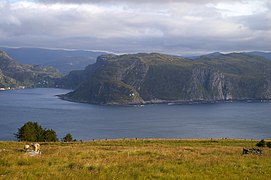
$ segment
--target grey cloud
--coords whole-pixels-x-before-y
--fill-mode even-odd
[[[216,3],[226,1],[224,0],[39,0],[39,2],[46,3],[65,3],[80,4],[99,3],[130,3],[134,4],[143,3],[150,3],[154,4],[159,3],[165,4],[172,3],[194,3],[198,4],[209,3]],[[236,0],[229,0],[226,2],[236,2]]]
[[[150,6],[146,7],[140,4],[126,9],[109,9],[112,7],[97,6],[94,4],[73,6],[65,5],[57,6],[49,4],[45,4],[35,3],[28,8],[23,8],[24,6],[10,8],[8,4],[4,6],[0,7],[0,45],[17,46],[27,46],[60,48],[83,49],[97,49],[111,51],[120,53],[125,52],[158,52],[180,54],[190,54],[198,52],[256,50],[263,50],[270,51],[271,43],[270,16],[268,13],[256,14],[250,16],[232,17],[222,17],[219,11],[214,8],[207,7],[203,4],[191,4],[191,0],[179,1],[155,1],[148,0],[150,4],[159,2],[164,4],[154,8]],[[48,3],[57,2],[61,3],[112,2],[133,2],[124,0],[108,1],[103,0],[99,1],[69,0],[65,1],[49,0],[42,0],[43,3]],[[170,4],[170,2],[188,2],[185,4]],[[201,2],[219,2],[213,0],[199,1]],[[147,2],[139,0],[134,2]],[[200,0],[193,0],[194,3]]]
[[[250,28],[252,30],[271,30],[271,14],[262,13],[260,14],[252,15],[248,16],[244,16],[233,18],[235,22],[236,22],[240,23],[246,27]]]

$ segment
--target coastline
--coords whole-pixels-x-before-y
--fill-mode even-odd
[[[10,87],[4,88],[0,88],[0,92],[1,91],[16,90],[24,89],[28,88],[24,86],[20,86],[15,88]]]
[[[240,99],[222,100],[156,100],[146,101],[139,103],[120,103],[116,102],[110,103],[100,103],[84,101],[77,100],[67,97],[66,94],[59,94],[61,95],[56,95],[59,99],[72,102],[90,104],[94,105],[109,106],[135,106],[154,105],[158,104],[177,105],[184,105],[203,104],[210,104],[229,103],[235,103],[239,102],[250,103],[270,103],[271,101],[271,99],[252,99],[248,98],[244,99]]]
[[[210,104],[229,103],[243,102],[246,103],[270,103],[271,99],[261,99],[245,98],[239,99],[219,100],[155,100],[145,101],[138,103],[129,102],[125,103],[121,103],[117,102],[107,103],[91,102],[80,100],[76,100],[68,97],[67,94],[58,94],[60,95],[56,95],[59,99],[72,102],[88,104],[106,106],[138,106],[162,104],[173,105],[184,105],[203,104]],[[0,88],[0,92],[3,91],[15,90],[32,89],[36,87],[31,87],[19,86],[21,87],[13,88]],[[52,88],[62,89],[66,89],[67,88],[63,88],[51,87]],[[71,90],[72,92],[71,88],[66,90]],[[42,87],[45,88],[49,88],[47,87]]]

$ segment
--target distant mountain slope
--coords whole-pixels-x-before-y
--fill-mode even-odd
[[[70,71],[75,70],[80,70],[84,69],[87,65],[95,63],[96,59],[99,55],[105,54],[107,53],[101,52],[88,51],[80,50],[56,50],[37,48],[12,48],[0,47],[0,50],[4,51],[19,62],[19,63],[26,64],[34,64],[39,65],[52,66],[56,68],[61,72],[67,75]]]
[[[71,72],[68,76],[64,77],[61,82],[64,87],[74,88],[74,91],[62,97],[62,98],[76,101],[99,104],[134,104],[174,102],[208,101],[242,100],[257,99],[271,99],[271,62],[259,56],[235,53],[227,54],[216,53],[211,55],[201,56],[193,60],[172,56],[154,53],[148,54],[144,54],[121,55],[122,56],[110,55],[105,55],[98,57],[97,61],[94,65],[90,65],[83,71]]]
[[[257,51],[254,51],[250,52],[243,52],[246,54],[251,54],[263,57],[269,60],[271,60],[271,52],[265,52]]]
[[[56,79],[57,79],[63,76],[55,69],[51,67],[48,67],[36,65],[25,65],[17,63],[17,62],[7,55],[4,51],[0,51],[0,88],[19,88],[20,86],[29,87],[54,87]]]

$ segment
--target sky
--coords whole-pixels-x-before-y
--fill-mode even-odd
[[[255,51],[271,51],[271,0],[0,0],[0,46],[17,47],[38,47],[95,50],[101,50],[119,53],[152,52],[158,52],[170,54],[188,55],[189,54],[200,54],[212,52]]]

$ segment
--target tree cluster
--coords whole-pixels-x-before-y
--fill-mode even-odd
[[[55,131],[51,129],[44,129],[36,122],[30,122],[30,121],[26,123],[20,128],[19,127],[17,134],[15,134],[16,138],[20,141],[41,142],[54,142],[58,141],[58,139]]]
[[[37,122],[32,122],[30,121],[26,123],[20,128],[18,128],[18,132],[15,135],[16,138],[20,141],[39,142],[56,142],[60,140],[58,139],[55,131],[51,129],[42,128]],[[69,133],[65,135],[62,140],[65,142],[77,141],[72,137],[71,133]]]

